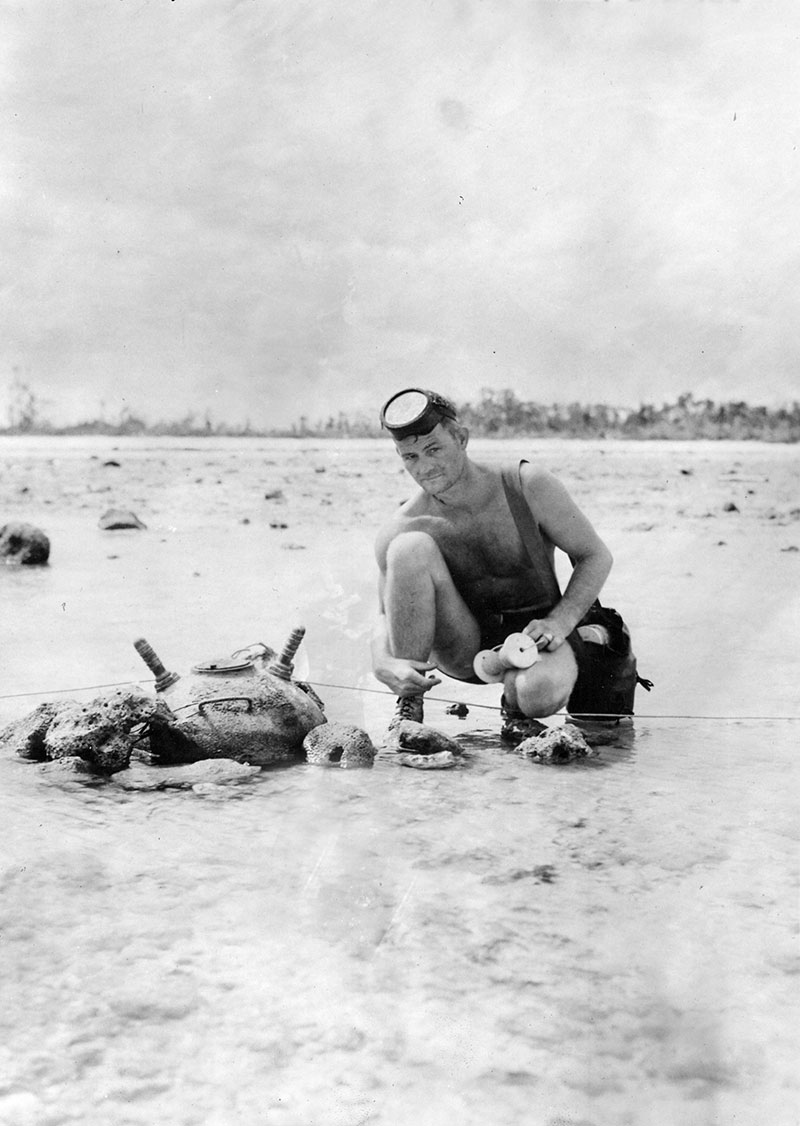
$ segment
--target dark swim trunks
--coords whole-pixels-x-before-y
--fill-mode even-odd
[[[528,607],[524,608],[492,612],[488,611],[475,615],[481,630],[479,650],[491,649],[503,643],[510,634],[522,632],[532,619],[544,617],[548,612],[546,608]],[[575,630],[566,639],[574,651],[580,670],[581,664],[581,652],[585,644]],[[462,680],[467,683],[481,684],[486,683],[475,675],[462,678],[452,678]]]
[[[521,609],[493,612],[486,612],[476,616],[481,629],[480,649],[489,649],[501,644],[512,633],[522,632],[529,622],[536,618],[545,616],[546,611],[533,607],[526,607]]]

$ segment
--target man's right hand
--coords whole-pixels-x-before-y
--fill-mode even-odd
[[[386,685],[396,696],[421,695],[440,683],[442,679],[430,674],[437,667],[434,663],[389,657],[385,657],[374,671],[376,678]]]

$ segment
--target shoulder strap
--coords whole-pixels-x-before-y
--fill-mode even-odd
[[[500,472],[507,501],[524,546],[543,585],[554,603],[562,596],[551,561],[546,551],[539,527],[531,511],[523,490],[521,480],[521,467],[528,462],[524,459],[515,467],[504,467]]]

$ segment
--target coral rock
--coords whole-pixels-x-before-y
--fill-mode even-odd
[[[14,563],[26,565],[40,565],[48,562],[50,550],[50,541],[44,532],[32,525],[25,523],[9,523],[0,528],[0,557],[7,563]]]
[[[87,759],[98,773],[108,774],[128,766],[132,750],[139,734],[133,730],[169,711],[164,702],[136,691],[116,691],[95,698],[86,704],[72,702],[61,705],[45,736],[45,749],[48,760],[76,756]]]
[[[571,724],[564,724],[563,726],[549,729],[541,734],[525,739],[516,748],[517,753],[531,760],[544,763],[563,764],[578,758],[593,757],[598,753],[590,747],[577,727]]]
[[[137,529],[145,529],[146,525],[131,511],[115,509],[110,509],[99,519],[98,526],[104,530]]]
[[[11,725],[0,734],[0,745],[26,758],[40,760],[84,759],[97,773],[106,774],[127,767],[138,733],[135,729],[157,717],[170,714],[166,704],[138,691],[114,691],[97,697],[85,704],[69,701],[41,705],[27,717]]]
[[[427,725],[410,720],[402,720],[391,730],[387,748],[397,753],[397,760],[402,765],[423,769],[441,769],[456,766],[461,756],[461,749],[455,741]]]
[[[23,758],[43,762],[47,757],[45,746],[45,735],[60,706],[52,701],[40,705],[25,717],[10,724],[0,732],[0,749],[10,751]]]
[[[447,714],[456,716],[463,719],[469,714],[469,707],[464,703],[453,703],[445,709]]]
[[[368,734],[356,726],[341,723],[329,722],[313,728],[304,738],[303,745],[308,763],[325,766],[338,766],[346,768],[368,767],[372,766],[376,751]]]

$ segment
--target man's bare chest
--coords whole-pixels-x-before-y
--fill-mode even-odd
[[[421,515],[409,518],[409,526],[415,530],[424,531],[435,540],[453,574],[465,578],[510,577],[528,569],[530,563],[508,506],[498,507],[477,513],[458,512],[441,515]]]

